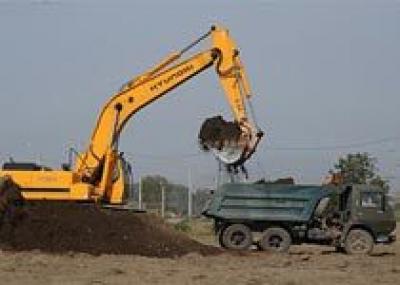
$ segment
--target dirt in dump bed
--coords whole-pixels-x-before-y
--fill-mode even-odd
[[[205,120],[202,125],[198,136],[201,147],[206,151],[211,147],[221,149],[225,141],[238,141],[241,134],[241,130],[239,126],[236,122],[232,122],[226,121],[220,116],[215,116]]]
[[[211,255],[220,253],[219,249],[201,244],[174,230],[167,225],[160,219],[152,215],[118,210],[102,209],[94,205],[88,205],[73,203],[47,202],[37,202],[24,205],[24,217],[16,225],[4,224],[0,230],[0,249],[15,251],[37,250],[54,253],[82,252],[95,255],[106,254],[130,254],[154,257],[175,257],[194,252],[204,255]]]

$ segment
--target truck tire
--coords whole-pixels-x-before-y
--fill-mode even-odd
[[[224,246],[223,237],[223,233],[226,227],[221,227],[223,228],[219,229],[217,235],[219,244],[222,248],[226,248],[225,244]]]
[[[243,250],[248,249],[252,245],[253,241],[252,233],[250,229],[246,225],[242,224],[232,224],[221,231],[220,237],[219,239],[222,247],[229,249]]]
[[[266,229],[263,233],[261,238],[259,242],[259,247],[263,250],[267,251],[280,252],[286,252],[288,251],[291,244],[292,244],[292,240],[291,236],[288,231],[283,228],[279,227],[273,227]]]
[[[373,249],[374,245],[374,241],[372,236],[368,231],[361,229],[352,229],[354,230],[350,230],[346,237],[345,242],[345,250],[347,254],[354,254],[363,255],[370,254]]]
[[[344,247],[342,246],[335,246],[335,251],[338,253],[346,253],[346,251]]]

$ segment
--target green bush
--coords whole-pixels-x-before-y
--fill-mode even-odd
[[[191,231],[191,227],[190,223],[188,219],[186,219],[174,225],[175,230],[183,232],[187,232],[186,233]]]

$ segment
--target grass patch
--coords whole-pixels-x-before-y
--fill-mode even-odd
[[[183,220],[174,225],[175,230],[187,233],[190,233],[192,230],[191,223],[190,225],[190,220],[186,219]]]
[[[215,244],[215,237],[213,227],[213,221],[209,219],[197,218],[193,218],[191,219],[186,219],[174,225],[174,228],[177,230],[185,233],[192,238],[200,242],[207,244]]]

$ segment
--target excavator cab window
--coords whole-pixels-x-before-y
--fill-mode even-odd
[[[124,195],[123,200],[126,200],[133,197],[133,184],[134,186],[133,179],[132,167],[131,165],[125,158],[122,152],[119,157],[121,163],[122,169],[121,169],[123,173],[122,174],[124,178]]]

